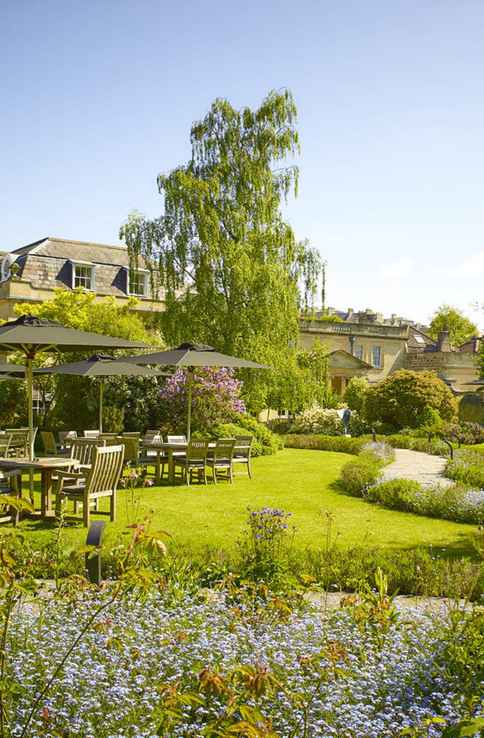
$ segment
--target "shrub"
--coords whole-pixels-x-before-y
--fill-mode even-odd
[[[378,384],[369,388],[366,395],[365,410],[366,418],[370,423],[378,421],[394,425],[399,428],[408,427],[417,427],[428,421],[429,409],[436,411],[443,420],[453,420],[456,415],[457,407],[455,399],[451,391],[444,382],[431,372],[416,372],[408,370],[399,370]]]
[[[472,445],[484,443],[484,425],[474,422],[462,421],[458,423],[448,424],[444,429],[444,435],[461,444]]]
[[[284,437],[284,444],[286,448],[308,449],[339,452],[357,455],[361,450],[367,438],[355,438],[347,436],[331,436],[317,435],[289,434]]]
[[[445,473],[448,478],[473,486],[484,488],[484,454],[476,450],[459,450],[455,452],[454,459],[448,462],[446,468]]]
[[[392,509],[397,509],[407,511],[412,510],[412,501],[422,490],[422,486],[416,481],[404,479],[394,479],[376,485],[368,489],[366,496],[370,501],[379,503]]]
[[[245,406],[240,396],[243,382],[236,380],[233,369],[221,367],[206,367],[197,369],[192,374],[191,382],[192,394],[192,426],[194,430],[204,431],[224,422],[228,422],[233,418],[234,414],[241,415],[245,413]],[[173,430],[184,429],[186,422],[188,392],[187,387],[187,372],[182,369],[178,369],[173,375],[169,376],[160,392],[160,397],[165,410],[166,421]]]
[[[385,436],[381,437],[385,442],[394,448],[408,449],[439,456],[444,456],[449,453],[449,449],[446,443],[440,439],[435,437],[430,438],[400,434]]]
[[[341,484],[346,492],[354,496],[364,496],[370,486],[376,483],[381,473],[381,464],[372,459],[362,458],[361,457],[344,465],[341,471]]]
[[[372,431],[372,427],[367,423],[359,412],[354,411],[351,415],[349,429],[352,436],[359,436],[363,435],[368,434]]]
[[[480,524],[484,521],[484,490],[474,490],[457,486],[443,487],[438,485],[425,488],[414,480],[400,479],[395,479],[380,483],[369,488],[364,495],[370,500],[391,509],[396,509],[421,515],[460,522]]]
[[[360,414],[364,415],[364,411],[366,396],[369,386],[368,381],[363,377],[352,377],[348,383],[344,395],[344,399],[350,409]]]
[[[290,432],[299,433],[318,433],[326,435],[342,435],[344,431],[342,420],[337,410],[324,408],[317,406],[310,409],[306,410],[297,417],[294,423],[290,428]]]
[[[459,417],[461,421],[477,423],[484,427],[484,394],[475,392],[465,394],[460,401],[459,406]]]
[[[217,425],[211,430],[209,435],[214,438],[223,438],[237,436],[252,435],[253,439],[252,450],[252,456],[269,455],[274,454],[284,446],[281,438],[272,432],[264,425],[253,419],[248,416],[241,416],[237,419],[237,423],[225,423]],[[199,436],[205,436],[208,434],[199,432]]]

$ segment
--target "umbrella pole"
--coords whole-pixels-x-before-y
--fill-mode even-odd
[[[187,415],[187,441],[190,442],[191,434],[191,421],[192,399],[192,375],[189,369],[187,372],[187,396],[188,400]]]
[[[102,378],[99,382],[99,430],[101,434],[103,431],[103,408],[104,386],[104,381]]]
[[[33,360],[31,356],[27,355],[25,373],[27,396],[27,410],[28,416],[29,438],[29,460],[33,459],[34,455],[33,432]]]

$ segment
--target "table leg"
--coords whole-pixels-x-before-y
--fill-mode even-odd
[[[175,481],[174,455],[174,449],[168,447],[168,467],[169,485],[173,485]]]
[[[157,449],[156,453],[155,468],[155,483],[157,486],[161,484],[161,451]]]
[[[43,469],[41,473],[41,515],[44,519],[52,514],[52,469]]]

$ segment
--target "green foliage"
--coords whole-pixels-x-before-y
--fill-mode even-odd
[[[16,381],[2,380],[0,383],[0,428],[11,427],[18,427],[26,424],[26,402],[25,383],[22,381]]]
[[[78,288],[74,290],[56,289],[53,298],[37,305],[18,303],[15,307],[15,312],[20,315],[27,312],[43,318],[57,321],[63,325],[85,331],[154,344],[159,343],[159,336],[148,330],[139,314],[134,309],[137,303],[136,299],[129,299],[123,306],[111,296],[98,301],[94,294]],[[45,415],[37,420],[40,426],[80,430],[91,427],[97,427],[98,395],[98,381],[89,378],[64,375],[36,378],[36,384],[45,395],[52,397]],[[147,385],[146,380],[135,378],[129,379],[118,378],[106,380],[105,408],[107,416],[115,430],[119,427],[123,406],[121,398],[123,388]],[[93,352],[86,349],[87,352],[63,353],[58,363],[65,363],[89,357]],[[42,361],[44,365],[53,359],[42,356]],[[149,378],[151,385],[156,384],[156,379]],[[111,387],[116,387],[116,392],[111,391]]]
[[[468,449],[470,450],[457,450],[454,455],[454,459],[448,461],[445,472],[447,477],[454,480],[483,489],[484,489],[484,454]]]
[[[328,436],[311,434],[309,435],[291,433],[284,437],[284,444],[286,448],[307,449],[311,449],[325,451],[331,451],[358,455],[367,439],[363,438],[355,438],[347,436]]]
[[[290,514],[279,509],[267,507],[259,510],[249,510],[248,520],[239,543],[240,569],[243,579],[256,580],[261,580],[279,588],[284,585],[284,578],[287,578],[287,555],[286,551]]]
[[[401,433],[392,435],[378,436],[378,438],[383,440],[390,445],[395,448],[407,449],[439,456],[444,456],[449,454],[449,447],[439,437],[431,437],[431,438],[405,434]]]
[[[168,174],[158,176],[158,188],[164,199],[164,213],[153,222],[134,214],[121,229],[121,237],[126,241],[133,265],[142,257],[151,269],[153,286],[164,288],[166,309],[160,316],[164,337],[171,346],[188,339],[211,344],[223,352],[258,360],[271,366],[273,371],[243,373],[246,397],[251,411],[261,411],[270,395],[279,397],[277,407],[289,407],[292,387],[287,375],[297,369],[295,358],[301,305],[311,303],[321,269],[321,261],[317,251],[309,248],[306,243],[297,243],[291,228],[281,217],[281,204],[297,186],[297,168],[279,165],[299,151],[298,136],[296,129],[296,108],[291,93],[270,92],[257,110],[235,110],[226,100],[216,99],[204,119],[191,127],[191,159]]]
[[[340,481],[342,486],[347,493],[356,496],[364,496],[369,487],[377,482],[381,472],[381,463],[373,459],[363,458],[359,458],[349,462],[342,468]]]
[[[484,427],[484,392],[476,393],[466,393],[461,399],[459,403],[459,417],[461,421],[467,422],[478,423]]]
[[[283,447],[282,440],[268,429],[265,425],[246,415],[239,415],[233,423],[220,424],[211,429],[210,435],[215,438],[224,438],[238,436],[249,435],[253,435],[253,441],[251,453],[254,457],[264,455],[270,455],[275,453]]]
[[[379,421],[392,424],[399,428],[407,427],[416,428],[429,420],[429,409],[436,411],[443,420],[452,421],[456,414],[457,404],[450,390],[433,372],[416,372],[408,370],[399,370],[378,384],[369,388],[366,395],[365,412],[369,422]]]
[[[304,434],[313,433],[325,435],[342,435],[344,431],[342,420],[336,409],[327,409],[317,406],[313,406],[298,415],[289,430],[290,433],[295,433]]]
[[[435,341],[441,331],[449,331],[449,339],[452,346],[457,347],[464,343],[472,337],[478,335],[478,327],[471,321],[460,311],[456,308],[445,304],[440,306],[434,314],[431,321],[429,329],[429,334]]]
[[[335,398],[332,391],[328,368],[328,350],[320,340],[314,340],[312,347],[308,350],[299,350],[297,357],[297,362],[299,367],[302,371],[303,389],[300,395],[298,410],[316,405],[324,407],[333,407],[335,403]]]
[[[464,703],[467,709],[467,715],[471,716],[479,706],[479,695],[482,691],[482,685],[484,677],[484,614],[481,608],[467,613],[457,610],[452,611],[447,635],[445,639],[446,647],[444,655],[447,675],[451,676],[459,686],[462,691]],[[476,734],[472,732],[455,732],[448,735],[463,736],[471,736]],[[484,721],[481,716],[480,728],[484,729]]]
[[[350,409],[355,411],[364,416],[366,395],[369,388],[368,381],[363,377],[352,377],[348,383],[344,395],[344,400]]]
[[[80,288],[69,290],[59,288],[54,291],[54,297],[39,304],[25,303],[17,303],[14,308],[17,315],[28,314],[56,321],[66,326],[90,332],[149,343],[157,343],[157,337],[148,331],[140,315],[133,311],[137,304],[137,300],[133,298],[128,299],[122,306],[114,297],[107,297],[97,301],[95,293],[85,291]]]

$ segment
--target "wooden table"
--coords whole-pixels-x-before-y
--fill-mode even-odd
[[[142,446],[146,451],[154,451],[155,455],[153,461],[155,468],[155,481],[158,486],[161,482],[161,457],[166,455],[168,458],[168,480],[170,485],[174,484],[175,479],[174,454],[177,452],[185,454],[188,447],[188,443],[178,443],[155,442],[151,443],[143,443]],[[215,442],[210,442],[208,448],[215,448]]]
[[[76,459],[61,457],[40,457],[30,460],[26,459],[4,458],[0,458],[0,468],[7,469],[12,468],[36,471],[40,471],[41,475],[41,517],[46,518],[53,517],[52,501],[53,476],[56,469],[67,468],[78,465]]]

